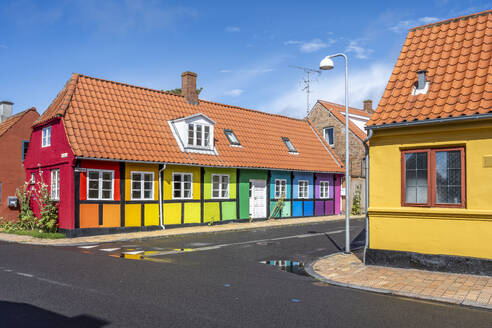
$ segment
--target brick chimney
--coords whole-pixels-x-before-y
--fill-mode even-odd
[[[364,100],[363,103],[363,110],[368,113],[370,114],[374,113],[374,111],[372,107],[372,100]]]
[[[187,71],[183,73],[182,72],[181,78],[182,76],[182,94],[189,103],[194,105],[198,105],[198,95],[196,91],[196,86],[197,74],[193,72]]]
[[[13,103],[9,101],[1,101],[0,104],[0,122],[2,122],[12,115],[13,107]]]

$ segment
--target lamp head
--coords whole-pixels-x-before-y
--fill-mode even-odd
[[[330,70],[334,68],[334,64],[332,58],[331,60],[330,56],[326,56],[320,63],[320,69],[323,70]]]

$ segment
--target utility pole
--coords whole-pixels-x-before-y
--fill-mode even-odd
[[[289,67],[298,69],[303,70],[306,74],[306,78],[303,80],[304,86],[302,90],[307,92],[306,93],[307,101],[306,115],[308,115],[310,110],[310,88],[311,78],[310,74],[313,73],[321,74],[321,72],[322,71],[309,68],[292,65],[289,65]]]

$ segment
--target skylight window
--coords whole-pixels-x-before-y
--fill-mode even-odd
[[[236,146],[240,146],[240,143],[235,134],[232,130],[226,129],[225,128],[224,132],[229,141],[231,145]]]
[[[293,145],[289,138],[283,137],[282,138],[282,139],[284,142],[290,153],[297,153],[297,151]]]

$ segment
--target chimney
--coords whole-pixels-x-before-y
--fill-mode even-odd
[[[198,105],[198,95],[196,91],[196,86],[197,74],[193,72],[187,71],[183,73],[182,72],[181,78],[182,76],[182,94],[189,103],[194,105]]]
[[[364,100],[363,103],[363,110],[368,113],[370,114],[374,113],[374,111],[372,107],[372,100]]]
[[[425,88],[426,82],[426,70],[419,70],[418,72],[417,70],[418,77],[417,88],[415,89],[419,90],[423,90]]]
[[[9,101],[1,101],[0,104],[0,122],[2,122],[12,115],[13,107],[13,103]]]

